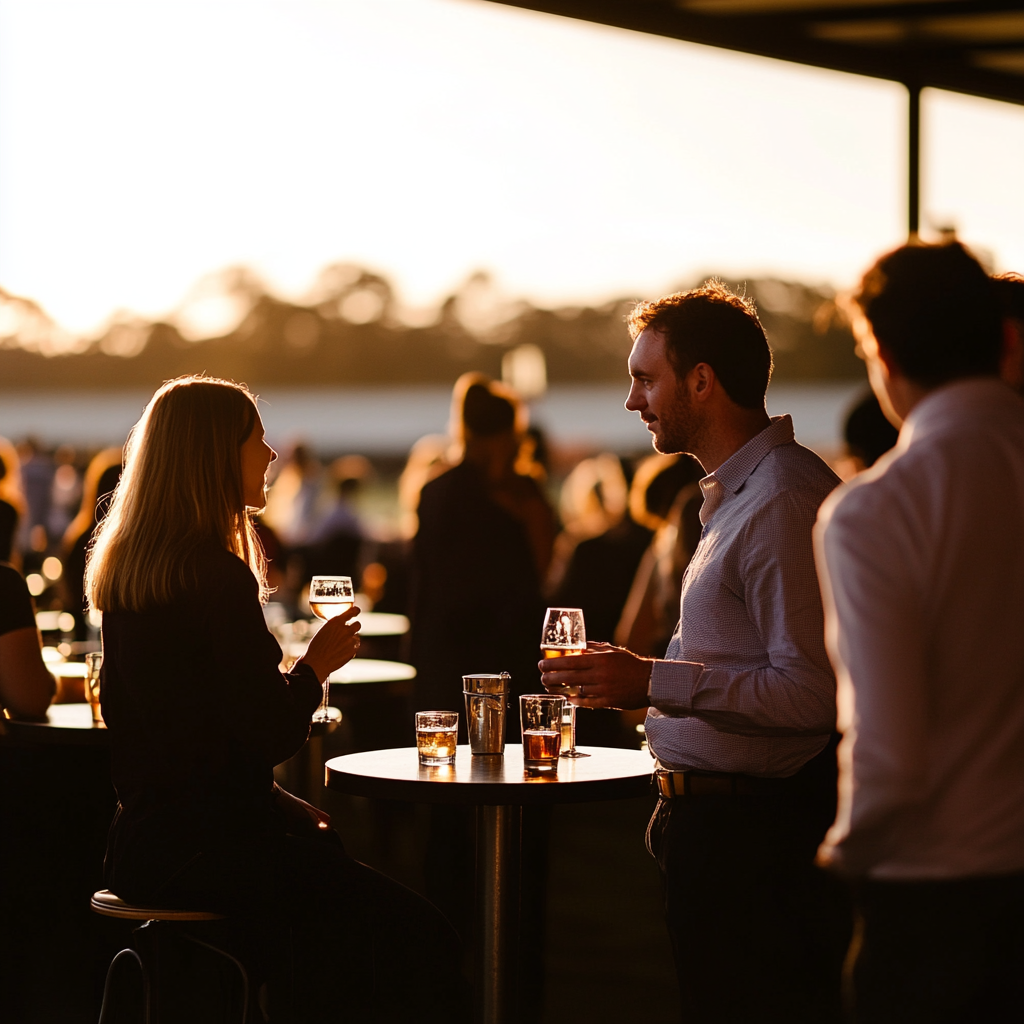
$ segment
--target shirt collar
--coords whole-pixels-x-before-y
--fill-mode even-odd
[[[768,453],[775,448],[794,441],[795,437],[791,416],[786,414],[771,418],[771,423],[739,449],[716,470],[702,479],[699,483],[705,500],[700,511],[700,521],[706,524],[713,513],[721,504],[725,496],[723,489],[735,495]]]
[[[787,415],[772,417],[770,425],[757,434],[737,451],[709,476],[716,478],[726,489],[733,493],[737,492],[767,454],[776,447],[792,442],[795,438],[791,416]]]
[[[998,378],[989,376],[958,379],[939,386],[924,396],[914,407],[904,422],[900,432],[900,443],[904,448],[914,434],[919,437],[941,429],[953,428],[963,416],[969,417],[1004,403],[1012,403],[1018,399],[1014,392]]]

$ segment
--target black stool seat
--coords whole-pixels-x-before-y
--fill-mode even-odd
[[[121,919],[144,921],[203,921],[224,919],[224,915],[214,912],[199,910],[145,907],[127,903],[105,888],[94,893],[90,902],[91,910],[105,916]]]

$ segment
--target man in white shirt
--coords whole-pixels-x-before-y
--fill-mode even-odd
[[[557,691],[569,687],[580,707],[649,708],[646,734],[658,762],[659,804],[647,836],[665,877],[667,918],[686,1024],[825,1023],[838,1019],[840,969],[850,929],[841,886],[813,866],[814,854],[834,814],[836,769],[833,743],[835,684],[824,647],[821,603],[810,536],[819,505],[839,480],[816,455],[795,442],[789,416],[767,417],[764,401],[771,370],[771,353],[752,304],[712,281],[701,288],[638,305],[630,319],[632,387],[625,407],[642,415],[660,452],[693,454],[704,468],[701,539],[683,579],[679,622],[664,660],[647,659],[605,644],[590,644],[583,656],[540,663],[545,687]]]
[[[996,287],[996,295],[1001,307],[1003,319],[1003,346],[1000,370],[1000,375],[1003,380],[1024,396],[1024,276],[1012,272],[997,275],[992,279]]]
[[[874,391],[900,434],[896,448],[825,502],[814,534],[826,611],[826,639],[838,680],[840,781],[838,817],[821,849],[820,860],[854,879],[864,928],[854,971],[854,1018],[859,1024],[1019,1020],[1024,1012],[1024,478],[1024,401],[998,379],[1001,345],[1000,312],[983,269],[958,243],[937,246],[906,246],[882,257],[861,281],[856,332]]]

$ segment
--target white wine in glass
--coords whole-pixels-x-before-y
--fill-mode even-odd
[[[343,614],[354,605],[354,589],[352,579],[346,576],[314,576],[311,581],[309,591],[309,606],[314,615],[323,620],[330,620]],[[321,704],[312,717],[313,722],[327,722],[331,720],[329,708],[330,680],[328,675],[323,684],[323,698]]]
[[[543,659],[578,656],[586,651],[586,637],[583,610],[576,608],[548,608],[545,615],[540,648]],[[574,758],[590,756],[575,748],[575,725],[576,707],[567,701],[566,719],[562,727],[561,757]],[[579,696],[578,688],[566,687],[563,691],[564,696]]]

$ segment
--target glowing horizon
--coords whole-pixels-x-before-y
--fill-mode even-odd
[[[326,264],[348,261],[387,275],[408,307],[432,306],[478,269],[488,271],[504,293],[543,305],[568,305],[657,292],[706,272],[847,287],[878,252],[903,240],[905,228],[905,92],[892,83],[827,72],[470,0],[181,0],[96,0],[3,0],[0,20],[0,286],[38,302],[58,323],[76,333],[93,333],[120,308],[153,318],[169,316],[203,277],[229,266],[250,266],[277,295],[298,300]],[[1024,165],[1024,108],[926,91],[924,98],[923,225],[935,228],[951,222],[1000,269],[1024,269],[1024,215],[1017,185]]]

